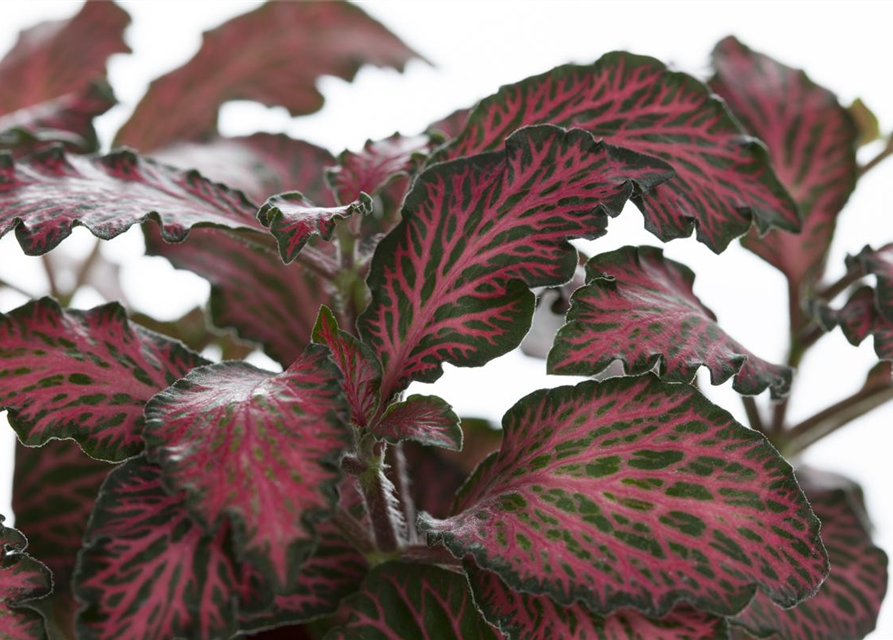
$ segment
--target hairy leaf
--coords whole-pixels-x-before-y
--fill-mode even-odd
[[[163,489],[160,469],[147,463],[142,455],[119,466],[107,478],[87,530],[74,581],[77,598],[84,604],[77,617],[78,637],[84,640],[157,640],[173,638],[200,640],[231,637],[238,630],[236,598],[240,577],[227,548],[228,528],[222,527],[209,536],[187,516],[183,494],[171,495]]]
[[[695,228],[699,240],[718,253],[725,249],[730,241],[746,232],[753,221],[763,233],[772,226],[795,232],[800,228],[797,208],[772,171],[764,146],[746,136],[720,99],[716,99],[705,85],[689,75],[669,71],[663,63],[648,57],[616,52],[607,54],[591,65],[566,65],[505,87],[479,103],[471,112],[465,130],[435,158],[455,158],[501,147],[507,136],[523,125],[546,123],[583,128],[607,142],[664,159],[677,172],[673,179],[658,189],[633,199],[644,213],[646,228],[663,240],[689,236]]]
[[[357,324],[362,338],[374,348],[383,366],[382,398],[389,398],[413,380],[432,382],[441,375],[443,361],[459,366],[479,366],[519,345],[528,328],[533,309],[532,287],[562,284],[572,276],[577,260],[568,238],[595,238],[605,233],[606,215],[615,215],[633,193],[646,191],[672,175],[664,163],[597,142],[588,133],[546,125],[526,128],[507,139],[505,150],[434,165],[419,176],[404,203],[402,222],[377,246],[367,282],[373,298]]]
[[[69,235],[73,226],[82,225],[99,238],[107,240],[122,234],[132,226],[151,218],[157,222],[165,242],[182,242],[194,226],[212,226],[234,229],[257,228],[256,209],[242,193],[211,182],[195,171],[182,171],[144,159],[126,149],[115,151],[105,156],[88,158],[69,155],[55,147],[15,161],[0,153],[0,237],[15,228],[18,241],[27,255],[39,255],[50,251]]]
[[[712,640],[729,638],[726,620],[682,605],[663,618],[649,618],[632,609],[623,609],[604,616],[593,614],[581,604],[558,605],[547,596],[537,596],[513,591],[493,572],[470,568],[469,580],[477,606],[481,609],[482,615],[512,640],[592,640],[646,640],[650,639],[671,640]]]
[[[316,205],[299,192],[295,191],[276,195],[269,198],[258,212],[257,216],[260,223],[269,228],[278,243],[280,256],[283,262],[288,263],[292,262],[311,237],[317,235],[324,240],[329,240],[334,232],[337,221],[357,215],[366,215],[372,211],[372,198],[363,192],[359,194],[358,199],[346,205],[331,207],[321,207]]]
[[[402,401],[390,405],[372,430],[377,437],[394,443],[406,440],[413,440],[422,444],[460,451],[462,447],[462,430],[459,424],[459,419],[447,402],[436,396],[414,394]]]
[[[155,396],[146,407],[145,437],[148,455],[162,466],[166,483],[174,489],[187,491],[187,508],[212,532],[224,517],[232,521],[238,550],[274,581],[278,592],[294,585],[301,563],[308,557],[315,543],[315,522],[331,514],[337,499],[338,465],[350,439],[339,375],[323,347],[313,345],[285,371],[277,376],[242,362],[226,362],[195,369],[168,389]]]
[[[567,323],[558,333],[548,359],[549,373],[590,376],[600,373],[616,360],[622,361],[626,373],[637,375],[657,368],[658,375],[667,381],[688,383],[693,380],[699,367],[706,366],[710,372],[712,384],[720,385],[734,375],[733,389],[743,394],[756,395],[770,387],[773,399],[786,395],[790,388],[792,373],[789,368],[771,364],[758,358],[723,331],[717,322],[716,317],[693,293],[694,273],[684,265],[665,258],[662,250],[651,247],[626,247],[594,257],[586,264],[587,284],[573,295]]]
[[[813,82],[803,71],[786,66],[763,54],[751,50],[732,36],[718,43],[713,52],[713,63],[716,73],[709,86],[722,97],[746,130],[767,143],[775,173],[800,207],[802,214],[802,231],[797,235],[781,231],[772,231],[764,236],[752,232],[744,242],[745,246],[781,270],[795,286],[820,276],[835,227],[836,218],[855,186],[857,170],[856,155],[858,132],[852,117],[831,92]]]
[[[87,522],[103,481],[114,467],[106,462],[88,457],[73,441],[51,441],[41,448],[16,446],[12,504],[18,526],[29,533],[29,550],[42,560],[53,572],[56,593],[68,591]]]
[[[98,147],[97,135],[92,121],[117,103],[110,86],[104,82],[97,82],[78,92],[68,94],[41,104],[26,108],[0,117],[0,150],[9,150],[14,157],[20,157],[47,145],[60,142],[69,151],[83,153],[94,152]]]
[[[313,341],[328,348],[332,358],[342,375],[344,392],[351,411],[351,420],[353,424],[365,428],[374,417],[379,403],[379,389],[381,377],[381,368],[374,354],[369,347],[350,334],[341,330],[331,310],[324,306],[320,310],[313,332]]]
[[[10,422],[24,445],[39,446],[53,439],[73,438],[91,456],[117,462],[142,450],[143,408],[153,395],[206,361],[180,344],[130,323],[123,308],[114,302],[88,311],[64,310],[54,301],[45,298],[30,302],[6,315],[0,314],[0,359],[4,364],[0,377],[0,409],[7,409]]]
[[[360,592],[346,601],[347,623],[325,635],[326,640],[500,640],[501,635],[482,618],[473,604],[465,576],[443,568],[428,565],[388,562],[373,569],[367,577]]]
[[[204,34],[202,46],[198,53],[183,66],[154,81],[129,120],[118,133],[117,141],[144,150],[160,148],[178,140],[192,140],[215,132],[219,106],[230,100],[250,100],[273,106],[285,106],[292,115],[310,114],[322,108],[323,97],[316,87],[316,80],[325,74],[350,81],[363,64],[402,69],[408,60],[418,56],[385,28],[354,5],[343,2],[306,3],[300,2],[268,2],[252,12],[239,16]]]
[[[877,281],[876,296],[877,308],[886,319],[893,323],[893,244],[889,244],[875,250],[868,246],[855,256],[847,256],[847,266],[851,269],[860,268],[863,273],[876,276]]]
[[[315,145],[280,134],[257,133],[242,137],[218,137],[204,143],[177,143],[152,153],[152,157],[162,162],[184,169],[197,168],[208,178],[244,192],[253,202],[262,203],[271,195],[292,190],[299,190],[314,201],[329,206],[335,203],[329,199],[324,179],[324,168],[334,164],[335,160],[329,151]]]
[[[759,638],[776,638],[780,640],[859,640],[874,630],[879,610],[887,589],[887,555],[873,544],[870,533],[863,521],[861,510],[845,479],[829,478],[838,481],[830,484],[828,474],[817,475],[814,470],[805,470],[798,475],[812,506],[822,523],[822,536],[831,564],[831,573],[816,595],[791,609],[780,609],[760,593],[735,620]]]
[[[429,532],[429,542],[443,541],[456,557],[472,556],[478,567],[496,572],[510,587],[537,595],[548,595],[563,606],[579,602],[598,614],[629,606],[651,616],[663,616],[681,602],[716,614],[737,614],[750,600],[758,586],[780,605],[789,607],[815,592],[827,573],[827,559],[818,534],[819,524],[795,481],[791,468],[761,434],[744,427],[689,386],[665,384],[648,375],[535,392],[520,401],[503,419],[504,436],[501,449],[482,464],[462,490],[455,515],[442,521],[424,517],[419,524]]]
[[[82,91],[89,83],[104,78],[107,58],[116,53],[125,53],[131,51],[123,39],[123,32],[131,20],[127,12],[113,2],[95,1],[84,3],[80,11],[72,19],[44,22],[21,32],[13,48],[0,62],[0,87],[6,88],[0,95],[0,116],[70,94]]]
[[[849,342],[855,346],[859,346],[870,334],[874,339],[874,351],[881,360],[893,360],[893,323],[885,318],[879,311],[876,305],[874,292],[869,286],[862,286],[854,293],[840,310],[825,310],[823,322],[830,329],[832,324],[839,324],[842,331]]]
[[[49,570],[42,564],[24,552],[28,542],[18,530],[3,526],[4,516],[0,514],[0,637],[4,640],[41,640],[46,637],[43,618],[35,611],[20,607],[25,603],[48,595],[52,590],[52,579]]]

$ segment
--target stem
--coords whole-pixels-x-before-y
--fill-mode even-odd
[[[62,297],[58,288],[51,259],[48,253],[41,256],[41,260],[47,279],[50,291],[50,295],[56,300],[61,302]]]
[[[461,566],[461,561],[455,557],[443,546],[430,547],[418,545],[409,547],[402,552],[401,559],[411,562],[452,566]]]
[[[96,240],[90,253],[82,264],[77,274],[74,286],[72,290],[72,294],[76,292],[81,286],[85,284],[92,269],[101,256],[100,249],[100,241]]]
[[[837,281],[816,292],[815,297],[826,302],[830,302],[851,285],[863,276],[861,269],[856,266],[851,268]]]
[[[756,403],[754,398],[749,396],[741,396],[742,402],[744,406],[751,428],[757,431],[764,432],[766,428],[762,419],[759,408]]]
[[[333,522],[343,535],[344,539],[348,542],[364,555],[372,553],[375,549],[375,545],[366,528],[351,514],[346,509],[342,508],[338,510],[333,518]]]
[[[408,540],[410,544],[417,542],[416,527],[416,508],[410,492],[410,480],[407,470],[405,454],[401,443],[397,443],[389,448],[392,463],[394,483],[396,487],[397,495],[402,507],[403,514],[407,527]]]
[[[884,149],[873,158],[859,168],[858,174],[860,178],[891,155],[893,155],[893,135],[888,140],[887,144]]]
[[[26,297],[31,298],[35,296],[27,292],[19,286],[15,285],[4,280],[0,280],[0,288],[7,288],[20,294]]]
[[[366,460],[368,468],[358,479],[372,524],[375,545],[378,550],[387,553],[399,550],[401,540],[398,531],[400,511],[394,493],[394,486],[384,473],[386,466],[384,462],[385,450],[384,442],[371,444],[371,437],[369,442],[362,442],[360,448],[368,452],[360,458]]]
[[[787,363],[789,367],[796,368],[801,361],[807,347],[803,345],[800,339],[800,334],[803,328],[804,320],[801,308],[800,290],[798,285],[789,280],[788,284],[789,318],[789,349]],[[775,404],[771,426],[768,432],[771,435],[777,435],[783,431],[789,403],[789,396]]]

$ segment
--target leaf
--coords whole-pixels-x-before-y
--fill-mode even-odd
[[[442,136],[448,140],[458,137],[466,127],[471,109],[463,108],[455,111],[449,115],[433,123],[427,127],[426,132],[430,134],[436,134]]]
[[[292,262],[310,238],[316,235],[327,241],[331,238],[338,220],[347,219],[355,215],[366,215],[372,211],[372,199],[366,194],[360,193],[357,200],[346,205],[333,207],[319,207],[298,191],[275,195],[269,198],[258,212],[257,216],[260,223],[269,228],[278,243],[281,260],[287,264]]]
[[[255,218],[256,209],[242,193],[211,182],[195,171],[180,171],[143,158],[126,149],[115,151],[105,156],[87,158],[65,154],[57,146],[16,161],[0,153],[0,237],[15,228],[19,243],[27,255],[40,255],[53,249],[70,234],[73,226],[82,225],[100,239],[107,240],[122,234],[132,226],[151,218],[156,221],[166,242],[182,242],[192,227],[211,226],[233,229],[258,228]]]
[[[69,591],[76,558],[87,523],[102,482],[114,467],[106,462],[89,458],[73,441],[52,441],[40,448],[25,447],[19,444],[16,448],[12,503],[17,525],[29,533],[29,549],[46,564],[53,574],[56,594]]]
[[[893,322],[888,321],[878,310],[875,303],[875,294],[869,286],[862,286],[854,293],[840,310],[825,310],[825,318],[823,322],[828,329],[833,328],[832,324],[839,324],[847,340],[854,346],[859,346],[870,334],[874,339],[874,351],[881,360],[893,360]]]
[[[46,637],[43,618],[37,612],[20,606],[47,595],[52,591],[52,579],[49,570],[42,564],[24,552],[27,546],[27,540],[18,530],[3,526],[4,516],[0,515],[0,637],[4,640],[38,640]]]
[[[303,564],[295,588],[285,595],[276,595],[271,606],[266,606],[262,597],[255,601],[243,594],[240,621],[240,627],[245,632],[254,632],[284,625],[310,621],[334,613],[343,599],[358,590],[368,570],[366,559],[344,539],[330,522],[324,522],[319,525],[320,542],[312,557]]]
[[[184,507],[184,495],[169,495],[162,487],[161,471],[141,457],[128,461],[116,468],[107,479],[89,524],[74,581],[77,598],[83,603],[77,619],[78,638],[85,640],[147,640],[174,638],[203,639],[232,637],[238,629],[236,598],[240,577],[227,550],[228,530],[224,526],[208,536],[190,520]]]
[[[218,137],[203,143],[177,143],[154,152],[150,156],[159,161],[183,169],[197,168],[208,178],[244,192],[253,202],[262,203],[272,194],[298,189],[315,202],[328,206],[335,204],[325,186],[323,168],[334,164],[335,160],[329,151],[315,145],[280,134],[257,133],[249,136],[237,137]]]
[[[560,605],[582,604],[597,614],[630,607],[650,616],[664,616],[681,603],[719,615],[736,614],[749,602],[758,586],[780,605],[791,606],[814,593],[827,573],[827,559],[818,534],[819,525],[794,478],[791,468],[761,434],[737,424],[731,416],[686,385],[669,385],[648,375],[636,378],[619,378],[536,392],[518,402],[504,417],[502,449],[482,463],[459,495],[456,515],[441,521],[424,516],[419,522],[431,545],[441,540],[457,558],[472,557],[479,568],[496,572],[511,588],[535,595],[547,595]]]
[[[237,360],[196,369],[153,398],[147,406],[145,437],[149,458],[161,464],[168,487],[186,492],[188,509],[208,531],[214,531],[225,517],[232,522],[238,551],[272,580],[278,593],[294,585],[301,564],[315,547],[315,522],[331,515],[336,503],[340,460],[350,441],[339,373],[322,347],[313,345],[285,371],[277,376]]]
[[[344,626],[334,629],[324,637],[327,640],[501,640],[500,634],[482,619],[473,604],[465,576],[436,566],[395,562],[388,562],[372,569],[364,582],[360,593],[348,599],[345,606],[350,617]]]
[[[850,116],[854,122],[858,131],[858,137],[857,146],[860,147],[875,141],[882,137],[879,121],[876,115],[865,103],[861,98],[856,98],[847,109]]]
[[[565,317],[570,306],[570,298],[574,292],[585,284],[585,270],[578,265],[571,280],[560,287],[545,289],[538,293],[536,306],[530,330],[519,347],[525,355],[541,359],[546,359],[552,347],[556,334],[565,323]],[[580,260],[586,259],[581,253]]]
[[[781,270],[795,286],[820,278],[838,215],[855,187],[857,173],[856,152],[858,132],[852,118],[833,93],[813,82],[803,71],[789,67],[750,49],[731,36],[717,44],[713,52],[713,63],[716,73],[710,84],[711,88],[725,100],[731,110],[749,132],[763,140],[767,145],[776,174],[802,210],[802,231],[797,235],[775,230],[762,237],[752,232],[744,241],[745,246]]]
[[[379,389],[381,377],[381,368],[374,354],[369,347],[350,334],[340,329],[338,323],[330,309],[322,305],[313,333],[313,341],[328,348],[332,358],[342,375],[344,392],[351,411],[351,422],[360,427],[365,427],[374,419],[379,402]]]
[[[707,366],[713,385],[719,385],[734,376],[733,388],[741,394],[756,395],[770,387],[774,399],[788,394],[793,373],[789,368],[771,364],[758,358],[723,331],[717,322],[716,317],[693,293],[694,273],[684,265],[665,258],[659,248],[630,246],[594,257],[586,266],[588,284],[573,295],[567,323],[558,333],[548,359],[548,372],[559,374],[592,376],[604,370],[615,360],[621,361],[627,374],[638,375],[655,369],[662,379],[672,382],[692,383],[699,367]]]
[[[48,297],[28,303],[6,315],[0,314],[0,358],[4,363],[0,378],[0,409],[7,409],[9,421],[24,445],[40,446],[54,439],[73,438],[90,456],[117,462],[142,450],[143,408],[150,398],[195,367],[208,362],[180,344],[130,323],[123,308],[114,302],[88,311],[64,310]]]
[[[292,116],[313,113],[323,106],[323,97],[316,87],[316,80],[325,74],[350,81],[363,64],[402,69],[408,60],[418,56],[378,22],[366,15],[359,7],[343,2],[310,3],[270,2],[250,12],[239,16],[204,34],[202,47],[192,59],[181,67],[154,81],[129,120],[118,133],[116,142],[131,145],[142,150],[157,149],[179,140],[192,140],[215,133],[219,107],[230,100],[252,100],[269,106],[284,105]]]
[[[868,246],[864,247],[860,253],[854,256],[848,256],[846,260],[848,269],[860,269],[863,273],[876,276],[877,280],[876,296],[877,308],[886,319],[893,323],[893,242],[875,250]]]
[[[485,618],[513,640],[592,640],[604,638],[608,640],[643,640],[651,638],[663,640],[712,640],[728,638],[728,626],[724,618],[697,611],[683,605],[674,610],[665,617],[658,619],[649,618],[632,609],[623,609],[604,616],[593,614],[580,604],[565,606],[558,605],[547,596],[537,596],[513,591],[494,573],[473,568],[469,572],[469,580],[476,604]]]
[[[441,375],[443,361],[459,366],[478,366],[517,347],[528,329],[534,303],[529,288],[562,284],[572,276],[577,259],[568,239],[581,237],[591,239],[604,235],[607,215],[617,215],[631,194],[646,191],[671,175],[663,163],[595,141],[589,133],[546,125],[526,128],[507,139],[505,150],[432,166],[418,177],[404,204],[402,221],[376,248],[367,282],[373,297],[358,322],[360,337],[374,348],[383,366],[382,398],[389,398],[413,380],[431,383]]]
[[[394,443],[406,440],[413,440],[425,445],[445,448],[457,451],[462,450],[462,432],[458,417],[447,402],[436,396],[414,394],[402,401],[390,405],[372,430],[376,437]]]
[[[433,159],[455,158],[498,148],[513,131],[525,125],[545,123],[582,128],[611,144],[663,159],[676,171],[673,179],[656,190],[633,199],[643,212],[647,229],[665,241],[690,235],[695,228],[698,240],[719,254],[731,240],[745,233],[753,221],[762,233],[772,226],[796,232],[800,227],[796,206],[773,173],[764,146],[747,137],[721,101],[715,98],[704,84],[689,75],[669,71],[664,64],[652,58],[621,52],[607,53],[592,65],[566,65],[502,88],[497,93],[481,101],[471,112],[465,130]]]
[[[0,150],[9,150],[14,157],[20,157],[54,143],[62,143],[69,152],[84,153],[96,151],[98,147],[97,135],[92,121],[117,103],[110,86],[104,81],[91,84],[83,90],[14,112],[0,117]]]
[[[887,555],[873,544],[870,533],[862,521],[861,508],[852,495],[849,481],[806,469],[798,473],[805,492],[822,524],[822,538],[827,548],[831,565],[831,573],[816,595],[791,609],[782,610],[760,593],[733,622],[743,626],[759,638],[830,640],[857,639],[864,637],[874,630],[881,605],[887,590]]]
[[[130,22],[130,17],[124,9],[112,2],[96,1],[84,3],[80,11],[71,19],[44,22],[21,32],[13,48],[0,62],[0,86],[8,88],[0,94],[0,116],[83,90],[89,83],[104,78],[107,58],[113,54],[131,52],[123,39],[123,32]]]

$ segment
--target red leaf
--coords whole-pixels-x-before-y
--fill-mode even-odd
[[[470,568],[469,579],[475,601],[485,618],[513,640],[591,640],[603,638],[607,640],[714,640],[728,637],[728,626],[724,618],[696,611],[684,605],[678,607],[665,617],[657,619],[647,617],[632,609],[623,609],[604,616],[595,615],[580,604],[565,606],[558,605],[547,596],[537,596],[513,591],[493,572]]]
[[[665,384],[648,374],[535,392],[520,401],[503,419],[504,435],[501,449],[482,464],[459,494],[457,514],[442,521],[423,516],[419,525],[429,532],[429,545],[441,540],[457,558],[472,557],[479,568],[494,571],[511,587],[535,595],[548,595],[560,605],[580,603],[598,614],[629,607],[651,616],[663,616],[682,603],[721,615],[735,614],[747,605],[758,586],[781,606],[791,606],[814,593],[827,573],[827,559],[819,537],[818,525],[787,464],[761,434],[737,424],[730,414],[710,403],[690,386]]]
[[[577,257],[567,239],[577,237],[594,238],[604,234],[607,214],[616,215],[633,192],[647,190],[670,176],[664,163],[596,142],[588,133],[545,125],[524,129],[507,140],[505,150],[432,166],[418,178],[404,204],[402,221],[377,247],[367,282],[373,298],[357,324],[362,338],[374,348],[383,366],[382,398],[389,398],[413,380],[432,382],[442,374],[441,362],[449,362],[457,366],[477,366],[518,346],[528,328],[533,308],[532,287],[562,284],[572,276]]]
[[[45,638],[44,621],[40,614],[21,606],[30,601],[44,597],[52,591],[52,579],[49,570],[24,552],[28,542],[18,530],[3,526],[4,516],[0,515],[0,637],[4,640],[32,640]]]
[[[823,314],[823,322],[829,329],[831,324],[839,324],[847,340],[854,346],[859,346],[870,334],[874,339],[874,349],[878,357],[883,360],[893,360],[893,323],[885,318],[878,310],[875,300],[875,293],[869,286],[863,286],[857,290],[840,310],[826,310]]]
[[[448,403],[439,397],[414,394],[402,401],[390,405],[371,430],[378,438],[394,443],[406,440],[412,440],[430,446],[440,447],[457,451],[462,450],[462,429],[459,423],[459,419]]]
[[[731,240],[747,231],[753,221],[762,232],[773,226],[796,232],[800,227],[796,206],[772,172],[764,147],[746,136],[724,106],[701,82],[686,74],[668,71],[664,64],[651,58],[614,51],[588,66],[568,65],[505,87],[479,103],[472,111],[465,130],[434,159],[455,158],[501,147],[506,137],[524,125],[548,123],[585,129],[609,143],[661,158],[671,165],[677,174],[667,184],[634,200],[644,213],[646,228],[664,241],[689,235],[696,227],[698,239],[716,252],[723,251]]]
[[[600,373],[616,360],[622,361],[626,374],[639,375],[657,367],[658,376],[668,381],[690,383],[701,365],[708,367],[713,385],[722,384],[731,377],[735,377],[733,388],[741,394],[756,395],[770,387],[774,399],[786,395],[790,387],[792,372],[789,368],[771,364],[758,358],[722,330],[713,313],[693,294],[694,273],[684,265],[664,258],[662,250],[650,247],[626,247],[594,257],[587,264],[587,284],[573,295],[567,323],[558,333],[548,359],[549,373],[592,376]]]
[[[789,67],[750,49],[731,36],[718,43],[713,53],[713,63],[717,73],[710,83],[711,88],[724,99],[745,128],[767,144],[776,175],[802,209],[802,230],[798,235],[774,230],[764,237],[752,232],[744,241],[744,245],[781,270],[794,285],[820,277],[834,230],[836,218],[855,186],[857,169],[856,154],[858,131],[850,115],[831,92],[816,84],[802,71]]]
[[[168,389],[155,396],[145,409],[147,453],[163,467],[165,480],[173,489],[186,491],[189,510],[212,532],[224,517],[232,521],[238,550],[275,583],[278,593],[294,584],[301,564],[310,554],[315,543],[315,522],[331,514],[337,498],[335,488],[339,479],[338,465],[350,439],[339,375],[323,347],[313,345],[285,371],[277,376],[237,360],[195,369]]]
[[[131,20],[126,11],[114,3],[106,1],[85,2],[78,14],[68,20],[44,22],[21,32],[15,46],[0,62],[0,86],[5,88],[0,95],[0,115],[56,99],[67,94],[80,93],[92,82],[104,78],[107,58],[116,53],[125,53],[131,51],[122,38],[123,32]]]
[[[350,81],[363,64],[402,69],[406,62],[417,55],[379,23],[368,16],[359,8],[345,2],[270,2],[249,13],[243,14],[204,34],[202,47],[196,55],[183,66],[154,81],[130,119],[118,133],[117,142],[131,145],[143,150],[157,149],[178,140],[192,140],[215,132],[219,106],[230,100],[253,100],[270,106],[283,105],[293,115],[313,113],[322,107],[323,97],[316,88],[317,79],[326,74]]]
[[[875,251],[867,245],[858,255],[847,257],[847,266],[851,269],[859,268],[863,273],[876,276],[877,281],[876,296],[877,307],[886,320],[893,322],[893,244],[888,244]]]
[[[874,630],[880,607],[887,590],[887,555],[873,544],[870,533],[863,520],[861,507],[848,480],[808,469],[798,472],[798,476],[816,514],[822,523],[822,538],[829,554],[831,573],[816,595],[791,609],[780,609],[760,593],[734,621],[759,637],[772,637],[781,640],[798,640],[805,637],[814,640],[839,640],[843,638],[863,638]]]
[[[150,398],[195,367],[207,363],[204,359],[176,342],[130,323],[123,308],[117,304],[108,304],[88,311],[64,310],[52,300],[45,298],[27,304],[0,318],[0,358],[5,362],[0,381],[0,408],[9,410],[8,419],[24,445],[38,446],[56,438],[73,438],[93,457],[117,461],[133,455],[142,449],[143,408]]]

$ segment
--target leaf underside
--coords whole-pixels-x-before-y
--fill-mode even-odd
[[[838,310],[826,310],[823,321],[826,325],[833,324],[838,324],[848,341],[854,346],[858,346],[869,336],[874,337],[874,351],[881,360],[893,360],[893,323],[881,314],[876,304],[876,294],[869,286],[863,286],[853,293],[844,306]]]
[[[0,637],[4,640],[43,640],[46,636],[43,619],[39,613],[21,606],[30,601],[44,597],[52,591],[52,579],[49,570],[42,564],[24,552],[28,542],[18,530],[3,526],[4,516],[0,515]]]
[[[665,258],[662,250],[651,247],[626,247],[594,257],[587,264],[587,284],[573,295],[567,323],[558,333],[548,359],[549,373],[592,376],[600,373],[616,360],[621,361],[627,374],[639,375],[655,368],[662,379],[673,382],[692,383],[699,367],[707,366],[713,385],[719,385],[734,376],[733,388],[741,394],[756,395],[768,388],[776,399],[786,395],[790,388],[792,372],[789,368],[771,364],[758,358],[722,330],[713,313],[693,294],[694,273],[684,265]]]
[[[847,265],[849,269],[860,268],[863,273],[875,276],[877,280],[876,291],[876,297],[877,307],[886,320],[893,323],[893,244],[888,244],[874,251],[867,245],[858,255],[847,258]]]
[[[726,615],[737,613],[749,602],[758,585],[775,602],[789,607],[815,592],[827,573],[827,559],[818,534],[819,525],[785,461],[761,435],[736,423],[731,415],[707,401],[691,386],[665,384],[648,375],[637,378],[619,378],[536,392],[521,400],[503,419],[504,436],[501,449],[482,464],[459,494],[456,514],[442,521],[423,516],[420,525],[429,532],[429,543],[442,541],[457,558],[472,556],[479,568],[494,571],[512,588],[550,597],[562,606],[579,602],[598,614],[629,606],[651,616],[665,616],[676,604],[687,603],[700,610]]]

